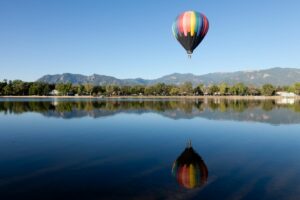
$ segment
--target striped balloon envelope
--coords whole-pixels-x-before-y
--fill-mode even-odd
[[[189,56],[190,57],[193,52],[196,48],[202,41],[205,37],[209,29],[209,22],[207,18],[204,14],[196,12],[197,11],[187,11],[182,13],[177,17],[173,23],[172,27],[173,35],[184,48],[187,52]]]
[[[199,187],[203,185],[207,182],[208,174],[208,170],[204,162],[201,157],[197,154],[191,146],[185,149],[183,153],[179,156],[173,164],[172,170],[172,174],[176,177],[178,183],[185,188],[189,189],[193,189]]]

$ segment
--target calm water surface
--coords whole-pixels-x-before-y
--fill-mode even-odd
[[[236,199],[300,199],[300,102],[204,100],[145,100],[33,99],[0,99],[0,200],[23,199],[86,199]]]

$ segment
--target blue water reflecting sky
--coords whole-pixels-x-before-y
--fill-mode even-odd
[[[0,113],[1,132],[0,137],[0,193],[7,199],[21,199],[25,197],[32,199],[116,199],[120,198],[129,199],[139,198],[160,199],[176,198],[181,199],[241,199],[281,199],[285,198],[296,199],[300,193],[300,172],[299,145],[300,141],[300,124],[292,124],[274,125],[267,123],[227,120],[215,120],[198,117],[189,119],[173,119],[151,111],[142,114],[120,112],[116,114],[99,118],[87,116],[79,118],[72,118],[50,117],[34,111],[8,114]],[[187,190],[180,186],[171,174],[172,164],[185,148],[188,140],[192,140],[192,145],[205,162],[209,171],[208,181],[206,185],[194,190]]]

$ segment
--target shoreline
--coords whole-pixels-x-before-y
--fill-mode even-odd
[[[0,96],[0,99],[6,99],[10,98],[21,99],[21,98],[26,99],[43,98],[41,99],[220,99],[241,100],[271,100],[288,99],[292,99],[296,100],[300,99],[300,96],[293,97],[273,96],[112,96],[108,97],[82,96]]]

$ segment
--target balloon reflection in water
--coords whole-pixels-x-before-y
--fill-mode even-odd
[[[177,182],[182,186],[188,189],[192,189],[203,185],[207,182],[208,174],[208,170],[204,162],[200,156],[195,152],[191,145],[191,143],[188,144],[188,145],[181,155],[175,161],[172,168],[172,174],[177,178]]]

